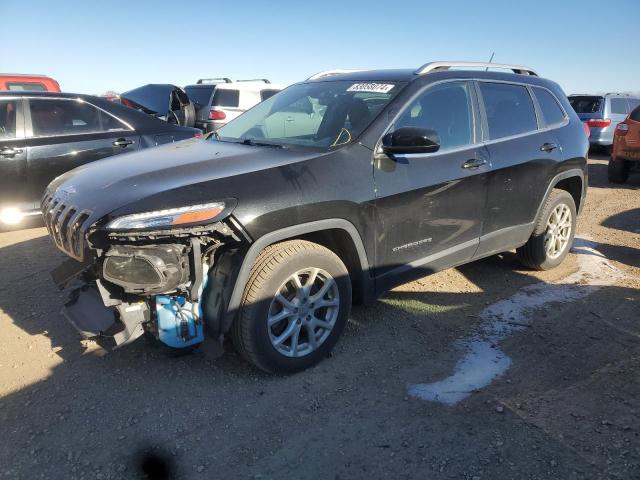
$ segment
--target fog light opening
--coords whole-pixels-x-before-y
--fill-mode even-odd
[[[17,208],[13,207],[5,208],[0,212],[0,222],[9,225],[16,225],[22,222],[25,215]]]

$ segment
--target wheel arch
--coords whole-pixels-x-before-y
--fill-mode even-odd
[[[549,183],[545,194],[541,200],[534,218],[534,223],[538,218],[543,206],[554,188],[565,190],[572,195],[576,206],[576,211],[580,213],[583,206],[587,188],[585,172],[581,169],[576,168],[564,171],[555,175]]]
[[[325,246],[338,255],[348,269],[352,284],[355,302],[365,302],[372,294],[372,279],[369,273],[369,263],[362,239],[358,231],[352,223],[344,219],[324,219],[277,230],[264,235],[253,242],[246,251],[232,251],[224,253],[219,260],[219,265],[214,265],[208,281],[212,286],[203,301],[210,304],[204,306],[208,330],[222,334],[228,331],[240,308],[243,294],[253,265],[262,250],[270,245],[284,241],[298,239],[310,241]]]

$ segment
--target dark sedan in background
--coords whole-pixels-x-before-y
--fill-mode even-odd
[[[170,124],[130,108],[94,96],[63,93],[39,92],[11,92],[0,92],[0,228],[21,223],[26,216],[39,215],[40,199],[48,183],[60,174],[77,167],[110,156],[167,143],[201,136],[200,130]]]

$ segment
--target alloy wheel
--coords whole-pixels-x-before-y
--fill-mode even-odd
[[[547,228],[545,232],[545,250],[548,258],[553,259],[558,258],[566,249],[571,237],[572,229],[572,216],[570,208],[565,204],[561,203],[554,208],[547,222]]]

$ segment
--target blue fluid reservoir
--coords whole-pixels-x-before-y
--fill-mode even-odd
[[[199,303],[194,304],[190,302],[183,296],[156,295],[155,299],[156,305],[156,317],[159,340],[170,347],[177,348],[186,348],[202,342],[204,339],[202,317],[202,310]]]

